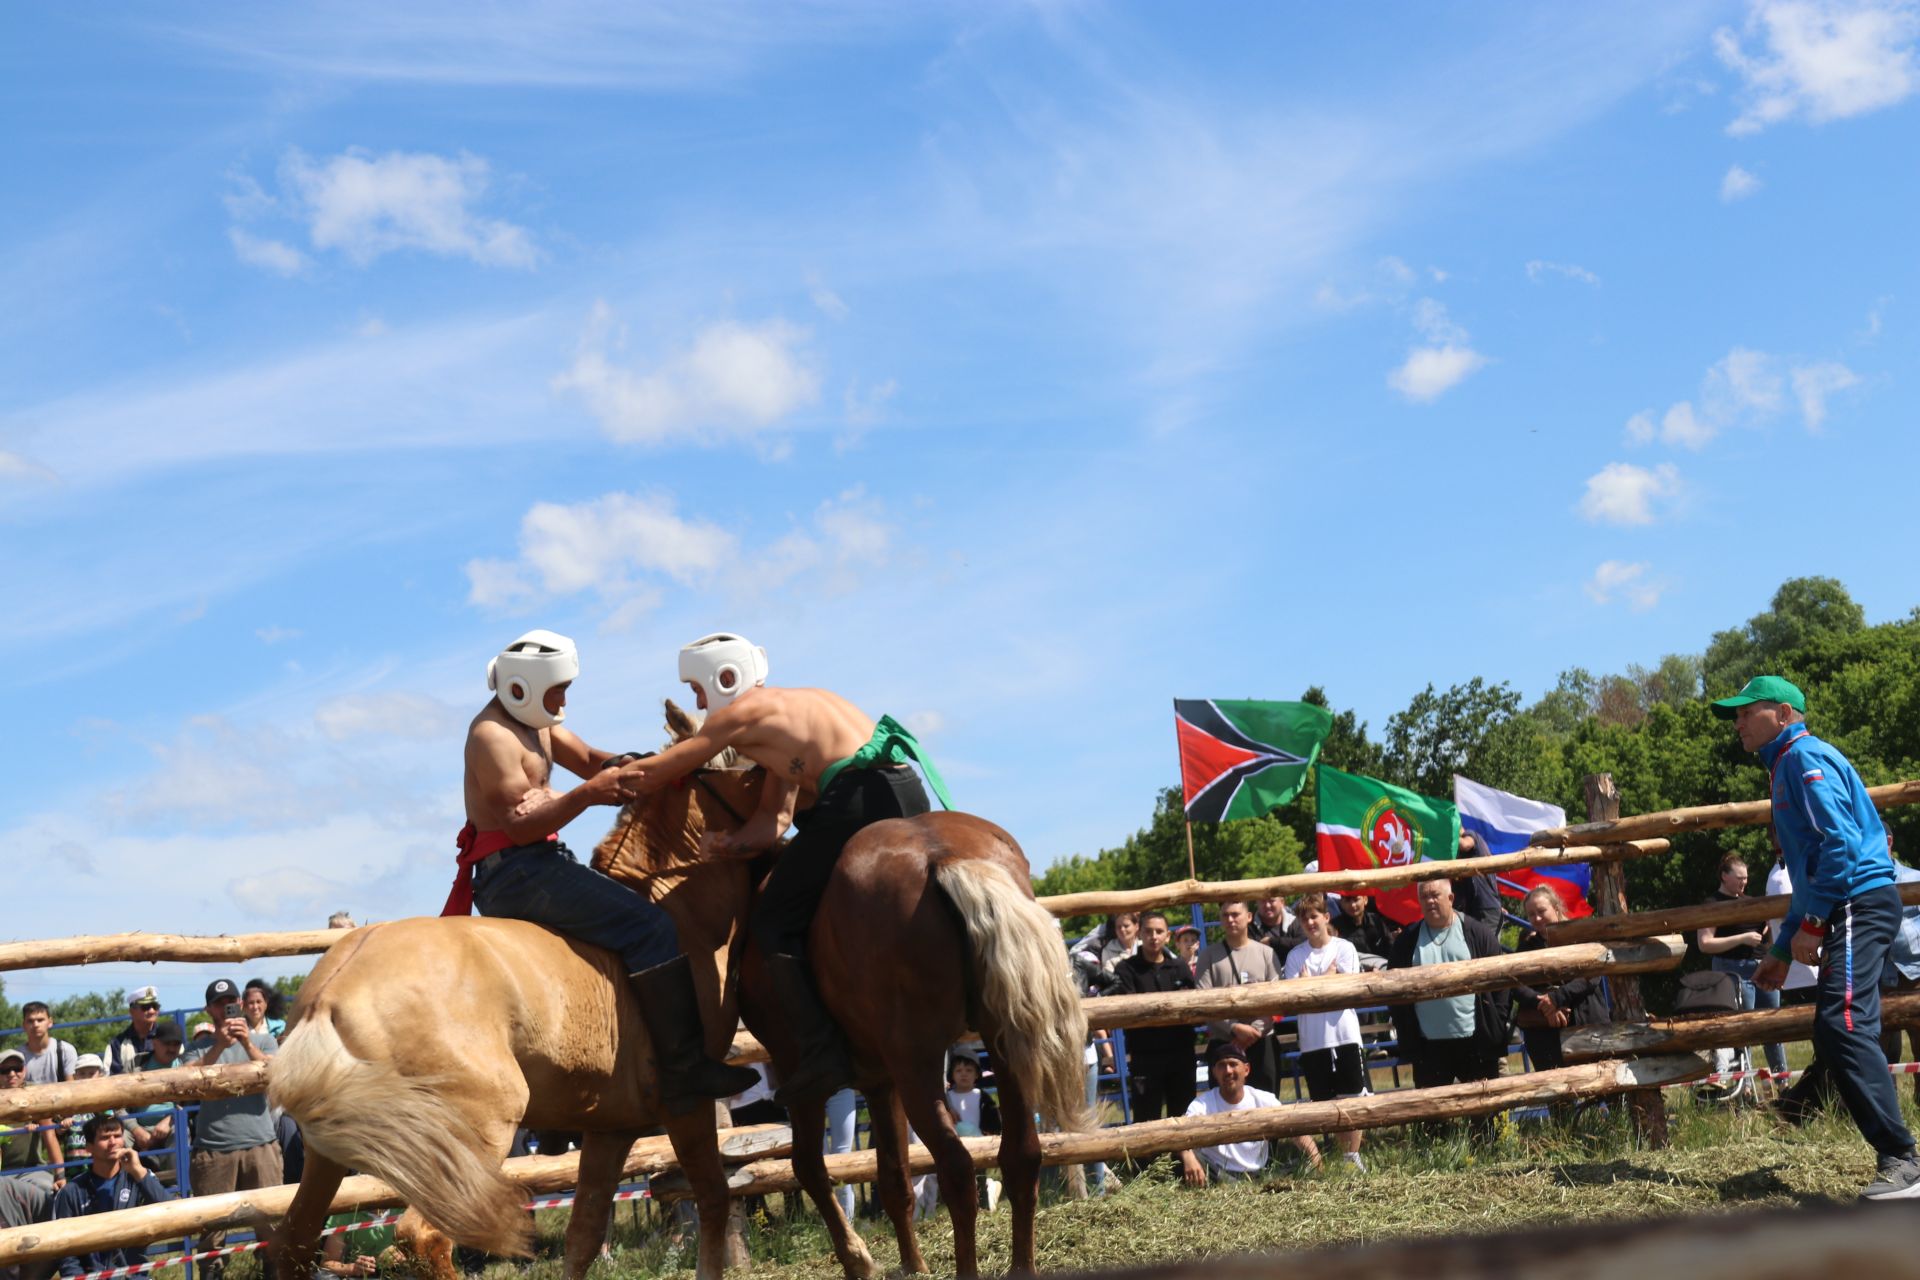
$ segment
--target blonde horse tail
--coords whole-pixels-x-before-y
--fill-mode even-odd
[[[981,1027],[1047,1123],[1065,1131],[1083,1131],[1094,1127],[1085,1100],[1083,1056],[1088,1027],[1054,920],[1001,864],[971,857],[940,862],[934,870],[935,878],[964,921],[970,947],[974,983],[986,1025]]]
[[[456,1241],[500,1255],[529,1255],[532,1234],[522,1189],[482,1156],[487,1139],[448,1097],[449,1082],[405,1077],[389,1061],[357,1059],[342,1041],[329,1008],[310,1010],[272,1061],[268,1100],[296,1117],[306,1143],[338,1164],[385,1180],[410,1205]]]

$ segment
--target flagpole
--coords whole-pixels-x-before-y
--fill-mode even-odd
[[[1193,839],[1192,824],[1189,819],[1185,824],[1188,850],[1189,854],[1189,880],[1197,880],[1197,873],[1195,867],[1194,840]]]

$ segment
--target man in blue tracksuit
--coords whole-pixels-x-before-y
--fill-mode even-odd
[[[1881,978],[1903,915],[1884,827],[1860,777],[1839,750],[1813,736],[1804,722],[1805,702],[1801,690],[1780,676],[1756,676],[1737,694],[1713,703],[1716,716],[1734,720],[1739,739],[1769,770],[1774,835],[1793,880],[1792,901],[1772,948],[1753,978],[1757,987],[1779,989],[1793,960],[1819,967],[1813,1040],[1816,1056],[1825,1063],[1854,1122],[1879,1155],[1876,1178],[1861,1194],[1867,1201],[1920,1198],[1920,1167],[1879,1042]]]

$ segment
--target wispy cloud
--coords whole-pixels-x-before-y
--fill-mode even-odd
[[[297,639],[304,633],[299,629],[271,625],[256,630],[254,634],[263,644],[271,646]]]
[[[1525,268],[1529,280],[1537,284],[1556,277],[1595,287],[1602,283],[1596,273],[1576,264],[1535,259],[1527,262]]]
[[[1649,578],[1649,565],[1644,562],[1628,562],[1608,560],[1599,564],[1584,586],[1587,595],[1597,604],[1606,605],[1618,599],[1626,602],[1633,611],[1641,612],[1652,608],[1665,592],[1665,585]]]
[[[807,331],[778,318],[752,325],[728,320],[707,325],[684,347],[648,367],[631,368],[614,362],[626,346],[626,334],[605,302],[595,304],[574,360],[551,384],[557,392],[577,394],[611,439],[624,443],[656,445],[677,439],[708,443],[762,433],[818,399],[821,379],[806,350]]]
[[[1729,167],[1722,179],[1719,190],[1720,198],[1724,203],[1733,203],[1747,198],[1757,193],[1763,184],[1758,177],[1738,164]]]
[[[287,278],[299,276],[309,265],[306,255],[296,248],[276,239],[259,237],[239,227],[230,227],[228,233],[229,240],[239,261]]]
[[[393,692],[344,694],[327,700],[314,709],[314,723],[319,732],[332,742],[371,736],[391,740],[444,740],[459,734],[468,713],[423,693]]]
[[[1472,348],[1466,330],[1453,321],[1443,305],[1430,298],[1422,298],[1414,307],[1413,324],[1428,344],[1410,350],[1405,361],[1387,376],[1388,385],[1412,403],[1430,403],[1488,363],[1487,358]]]
[[[1747,135],[1798,117],[1817,125],[1894,106],[1915,92],[1914,42],[1920,31],[1920,16],[1911,0],[1751,0],[1743,32],[1722,28],[1715,34],[1715,48],[1721,61],[1743,78],[1742,112],[1727,128],[1732,135]]]
[[[1649,469],[1626,463],[1614,462],[1589,478],[1577,509],[1591,522],[1627,526],[1649,525],[1662,517],[1681,490],[1680,475],[1671,463]]]
[[[1792,387],[1808,430],[1817,431],[1823,427],[1827,414],[1827,400],[1833,394],[1856,386],[1861,379],[1850,369],[1837,361],[1827,361],[1794,368],[1791,375]]]
[[[1830,396],[1859,384],[1859,377],[1838,361],[1807,361],[1785,358],[1752,349],[1736,347],[1708,369],[1701,382],[1697,405],[1691,400],[1676,402],[1656,421],[1652,410],[1635,413],[1626,424],[1626,438],[1634,445],[1656,441],[1698,452],[1724,431],[1732,428],[1760,426],[1780,415],[1788,407],[1787,388],[1790,382],[1805,427],[1814,431],[1824,424]]]

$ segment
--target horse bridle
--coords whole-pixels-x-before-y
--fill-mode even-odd
[[[705,775],[717,771],[703,768],[694,770],[687,776],[739,826],[744,826],[747,821],[712,784]],[[635,753],[610,758],[601,768],[639,760],[649,759],[659,754],[658,752]]]

